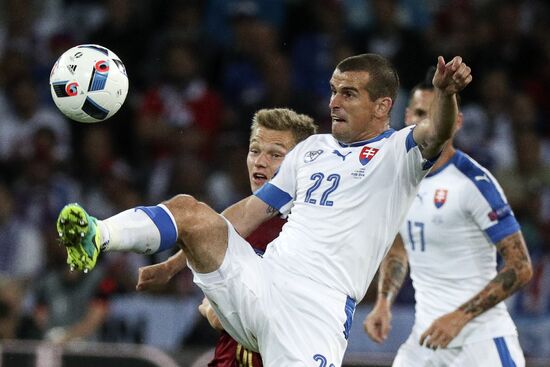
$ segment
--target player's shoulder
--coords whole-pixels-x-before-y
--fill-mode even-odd
[[[336,144],[334,137],[330,134],[314,134],[305,139],[297,145],[294,149],[298,151],[302,150],[321,149],[326,146],[331,146]]]
[[[456,152],[452,159],[452,163],[458,171],[471,180],[476,180],[476,176],[487,174],[489,173],[488,169],[484,167],[474,159],[467,154],[460,150],[456,150]]]
[[[411,126],[406,126],[398,130],[391,129],[387,131],[386,138],[391,141],[398,146],[404,146],[407,152],[413,148],[417,146],[417,144],[414,139],[413,134],[414,129],[417,125],[409,125]]]
[[[464,180],[470,184],[469,186],[483,192],[498,187],[498,183],[495,178],[488,169],[483,166],[467,154],[459,150],[457,150],[452,160],[453,165],[459,174],[463,176]]]
[[[335,140],[332,134],[324,133],[320,134],[315,134],[311,135],[302,142],[304,144],[327,143],[331,143]]]

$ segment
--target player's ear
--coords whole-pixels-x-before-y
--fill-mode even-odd
[[[393,102],[391,98],[389,97],[381,97],[376,100],[375,113],[378,117],[383,117],[388,116],[392,106]]]

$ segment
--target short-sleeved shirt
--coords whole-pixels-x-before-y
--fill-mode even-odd
[[[432,172],[421,182],[419,190],[400,230],[408,254],[416,301],[416,317],[413,332],[420,336],[436,318],[453,311],[484,288],[497,275],[496,249],[494,245],[504,238],[520,230],[519,226],[500,186],[490,172],[461,151],[457,151],[445,165]],[[516,327],[502,302],[469,322],[451,343],[450,347],[506,335],[516,335]]]
[[[254,194],[262,200],[288,217],[288,221],[278,238],[268,247],[264,259],[274,260],[290,273],[297,273],[338,291],[358,301],[362,299],[381,261],[391,244],[416,193],[418,185],[431,166],[431,162],[424,160],[413,136],[411,126],[398,131],[390,129],[370,140],[348,144],[342,144],[329,134],[314,135],[299,144],[287,155],[275,177]]]

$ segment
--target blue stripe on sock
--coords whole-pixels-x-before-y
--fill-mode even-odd
[[[162,208],[158,206],[149,206],[147,207],[141,206],[134,209],[141,210],[149,216],[154,223],[158,229],[160,233],[160,244],[159,248],[156,252],[160,252],[170,248],[176,243],[177,237],[177,230],[171,218],[167,212]]]
[[[503,367],[516,367],[516,365],[512,358],[508,348],[505,341],[503,337],[497,337],[499,338],[494,338],[494,340],[501,362]]]

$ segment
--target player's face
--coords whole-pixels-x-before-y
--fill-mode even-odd
[[[331,111],[332,127],[332,133],[335,138],[341,142],[348,143],[364,140],[370,138],[371,132],[369,128],[374,117],[374,110],[377,102],[371,100],[370,94],[366,91],[365,86],[369,80],[369,72],[357,71],[340,72],[337,68],[334,72],[330,81],[331,93],[331,97],[329,105]]]
[[[419,89],[415,91],[410,99],[409,104],[406,110],[405,119],[405,123],[407,126],[417,124],[424,119],[428,118],[428,114],[430,106],[434,99],[434,92],[431,90],[423,90]]]
[[[295,140],[291,131],[282,131],[274,130],[259,126],[256,130],[252,132],[247,159],[247,166],[251,188],[254,193],[257,190],[264,184],[271,179],[281,164],[285,155],[296,145]]]

